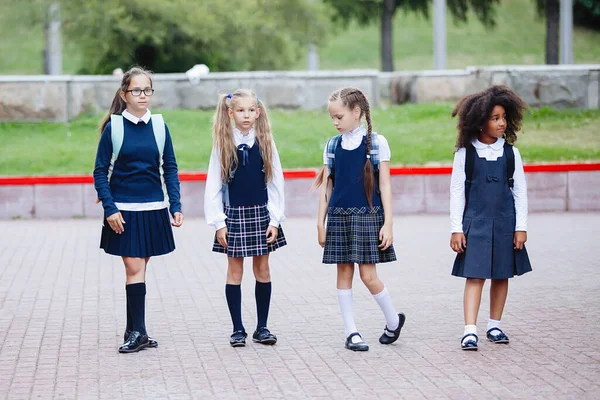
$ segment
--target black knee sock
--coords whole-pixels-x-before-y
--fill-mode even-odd
[[[132,331],[133,329],[133,324],[132,320],[130,307],[129,300],[129,296],[126,296],[126,308],[127,314],[126,331]],[[127,290],[127,284],[126,286],[126,292]]]
[[[257,311],[257,328],[267,327],[267,322],[270,304],[271,294],[272,290],[272,286],[271,282],[261,283],[263,282],[256,281],[255,291],[255,295]]]
[[[236,285],[226,284],[225,292],[228,305],[233,325],[233,331],[245,330],[242,322],[241,307],[241,285]]]
[[[133,331],[137,331],[144,335],[147,334],[145,324],[145,306],[146,284],[143,282],[139,283],[126,285],[126,289],[131,317]]]

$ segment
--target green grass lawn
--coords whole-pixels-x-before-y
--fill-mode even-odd
[[[0,141],[2,145],[0,156],[0,175],[35,175],[90,174],[92,170],[99,136],[97,128],[102,115],[87,115],[79,118],[71,123],[0,123]],[[392,165],[430,165],[451,163],[456,135],[456,120],[449,117],[453,104],[396,105],[386,109],[375,109],[372,116],[375,130],[386,136],[392,149]],[[517,143],[526,163],[593,160],[600,160],[600,136],[597,131],[600,120],[600,110],[557,110],[544,108],[533,110],[526,115],[523,130]],[[326,111],[291,111],[271,110],[270,115],[277,144],[284,168],[316,168],[322,164],[322,150],[327,139],[337,133],[333,128]],[[163,111],[172,134],[180,171],[206,171],[212,144],[211,133],[211,111]]]
[[[448,68],[464,68],[468,66],[480,66],[506,64],[545,64],[545,21],[537,16],[533,0],[503,0],[497,10],[497,26],[493,29],[487,29],[471,14],[466,24],[455,25],[449,14],[447,24],[447,40]],[[351,24],[344,30],[339,28],[329,35],[326,42],[319,51],[321,69],[341,69],[380,68],[380,33],[379,22],[367,27]],[[41,27],[32,27],[24,21],[15,20],[10,12],[0,12],[0,74],[38,74],[43,72],[43,32]],[[432,21],[417,15],[398,12],[395,18],[393,44],[396,70],[414,70],[431,69],[433,65]],[[575,27],[573,39],[575,63],[600,63],[600,32]],[[63,71],[67,74],[76,73],[85,62],[72,42],[65,38],[63,48]],[[291,69],[306,70],[306,60],[301,57]]]

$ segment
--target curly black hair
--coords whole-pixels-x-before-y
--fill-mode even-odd
[[[508,143],[513,144],[517,139],[517,132],[521,130],[522,125],[523,113],[528,107],[524,100],[514,91],[509,87],[502,85],[495,85],[483,91],[466,96],[459,101],[452,112],[452,117],[458,116],[456,149],[469,145],[473,140],[477,138],[482,128],[486,123],[494,107],[498,105],[502,106],[505,110],[507,118],[506,132],[503,136]]]

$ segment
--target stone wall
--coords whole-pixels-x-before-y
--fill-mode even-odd
[[[80,184],[0,185],[0,219],[21,218],[76,218],[83,217],[102,218],[103,211],[101,205],[95,203],[96,195],[93,184]],[[527,173],[529,212],[600,211],[600,170],[586,171],[540,172]],[[396,214],[439,213],[449,213],[450,174],[438,175],[392,175],[393,209]],[[286,215],[292,217],[317,217],[318,193],[310,190],[314,178],[286,179]],[[186,217],[203,217],[204,181],[182,181],[181,188],[183,209]]]
[[[152,104],[155,109],[211,109],[215,107],[218,93],[226,93],[241,87],[253,88],[269,107],[286,108],[318,109],[325,106],[328,95],[337,88],[350,85],[358,87],[365,92],[373,106],[377,107],[381,102],[396,103],[422,103],[440,101],[455,101],[463,96],[485,88],[493,84],[506,84],[512,87],[532,106],[572,107],[590,109],[600,108],[600,65],[570,65],[566,66],[506,66],[455,70],[382,73],[374,70],[299,72],[257,72],[211,73],[203,77],[198,84],[191,84],[184,74],[156,74],[154,86],[157,90]],[[66,76],[0,76],[0,121],[67,121],[87,111],[95,112],[108,110],[120,81],[112,76]]]

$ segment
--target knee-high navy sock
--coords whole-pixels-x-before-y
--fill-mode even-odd
[[[241,285],[236,285],[226,284],[225,292],[228,305],[233,325],[233,332],[240,330],[245,331],[242,321],[241,308]]]
[[[131,314],[132,330],[137,331],[144,335],[147,335],[145,324],[145,306],[146,284],[143,282],[140,283],[130,284],[126,286],[127,298],[128,298],[129,308]]]
[[[256,281],[255,291],[255,295],[257,310],[257,329],[267,326],[267,322],[270,304],[271,294],[272,290],[272,286],[271,282],[261,283],[263,282]]]
[[[132,331],[133,329],[133,325],[132,320],[130,307],[129,300],[129,296],[126,295],[126,308],[127,314],[126,312],[127,318],[126,327],[126,331]],[[127,284],[126,286],[126,291],[127,289]]]

